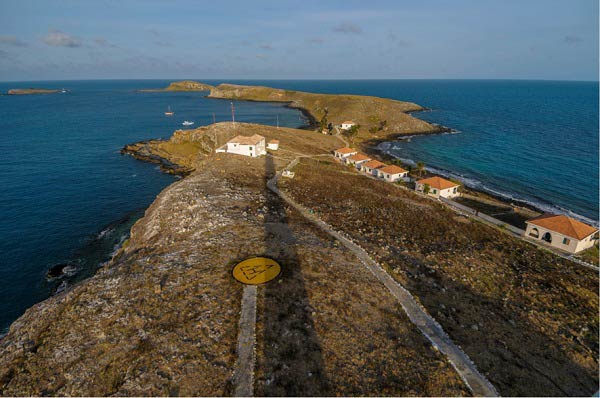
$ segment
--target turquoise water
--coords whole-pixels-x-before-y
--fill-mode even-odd
[[[78,82],[0,83],[0,92],[16,87],[63,87],[72,91],[67,94],[16,96],[0,96],[0,246],[0,332],[27,308],[51,294],[63,281],[46,281],[45,274],[50,267],[65,262],[73,262],[79,270],[68,282],[91,275],[125,237],[130,227],[163,188],[174,181],[174,177],[160,172],[156,166],[120,155],[119,151],[125,144],[152,138],[168,138],[186,120],[194,121],[196,126],[212,123],[214,112],[217,121],[230,119],[230,101],[203,99],[204,93],[135,93],[135,89],[167,86],[168,81],[94,81]],[[236,119],[274,125],[278,114],[282,126],[300,126],[303,122],[299,112],[273,104],[245,102],[236,104]],[[167,117],[163,114],[169,104],[175,112],[175,116]]]
[[[152,138],[167,138],[186,120],[195,121],[195,126],[211,123],[215,114],[217,121],[230,120],[230,101],[203,99],[204,93],[135,93],[135,89],[167,86],[168,81],[72,81],[68,82],[0,83],[0,91],[18,87],[53,87],[70,89],[71,93],[40,96],[0,96],[0,276],[0,332],[29,307],[52,293],[62,281],[46,281],[45,274],[54,265],[67,262],[74,264],[79,271],[68,282],[73,283],[92,274],[126,236],[129,228],[164,187],[174,181],[174,177],[161,173],[155,166],[118,154],[124,144]],[[411,101],[433,109],[414,116],[456,129],[460,133],[420,137],[388,144],[387,149],[400,158],[424,161],[429,167],[445,173],[451,171],[468,184],[554,211],[571,212],[583,219],[598,220],[598,83],[573,82],[501,81],[430,81],[356,81],[240,81],[236,82],[315,92],[365,94]],[[236,120],[274,125],[278,114],[281,125],[296,127],[306,122],[299,113],[276,104],[237,102]],[[169,104],[177,115],[171,118],[162,115]]]

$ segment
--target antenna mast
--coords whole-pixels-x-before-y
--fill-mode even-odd
[[[235,108],[233,102],[231,102],[231,106],[232,118],[233,125],[235,128]]]
[[[279,129],[279,118],[277,113],[277,129]]]

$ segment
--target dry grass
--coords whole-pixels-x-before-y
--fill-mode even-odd
[[[407,112],[422,110],[423,108],[413,103],[368,96],[348,95],[317,94],[255,86],[245,86],[229,84],[223,84],[211,89],[210,97],[257,101],[285,102],[290,103],[292,107],[306,109],[318,122],[328,110],[328,121],[338,125],[347,120],[352,120],[361,126],[357,140],[380,138],[393,134],[415,134],[436,131],[436,127],[426,122],[408,115]],[[375,134],[368,133],[371,127],[379,127],[384,120],[387,126]]]
[[[461,218],[446,208],[396,187],[355,174],[347,174],[345,168],[305,162],[296,168],[296,177],[285,184],[291,195],[336,228],[347,232],[389,270],[390,274],[415,294],[455,341],[465,350],[503,395],[585,395],[594,393],[598,387],[598,276],[592,271],[543,251],[484,225]]]

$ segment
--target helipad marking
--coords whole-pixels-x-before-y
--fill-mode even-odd
[[[281,271],[281,267],[278,263],[271,259],[263,257],[255,257],[242,261],[235,266],[233,270],[233,277],[241,283],[252,285],[256,285],[266,283],[277,277]]]

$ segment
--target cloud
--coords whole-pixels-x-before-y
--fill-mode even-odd
[[[583,41],[583,39],[582,38],[577,36],[568,35],[564,37],[564,41],[567,43],[572,44],[578,43]]]
[[[348,34],[358,34],[362,33],[362,29],[358,25],[348,22],[343,22],[332,29],[336,32]]]
[[[50,46],[61,47],[67,47],[72,48],[81,47],[81,40],[68,34],[58,30],[52,30],[45,36],[43,40],[46,44]]]
[[[273,47],[269,44],[263,44],[259,46],[262,49],[269,50],[273,50]]]
[[[256,54],[255,58],[256,57],[258,59],[263,59],[261,60],[267,59],[267,56],[263,54]]]
[[[113,48],[117,48],[118,46],[112,43],[111,43],[105,39],[101,38],[96,38],[92,41],[99,47],[104,47]]]
[[[322,38],[318,37],[313,37],[315,38],[310,38],[306,39],[307,44],[308,43],[315,44],[321,44],[325,42],[326,41]]]
[[[0,35],[0,45],[4,45],[16,47],[26,47],[27,43],[23,41],[20,40],[14,36],[4,35]]]

